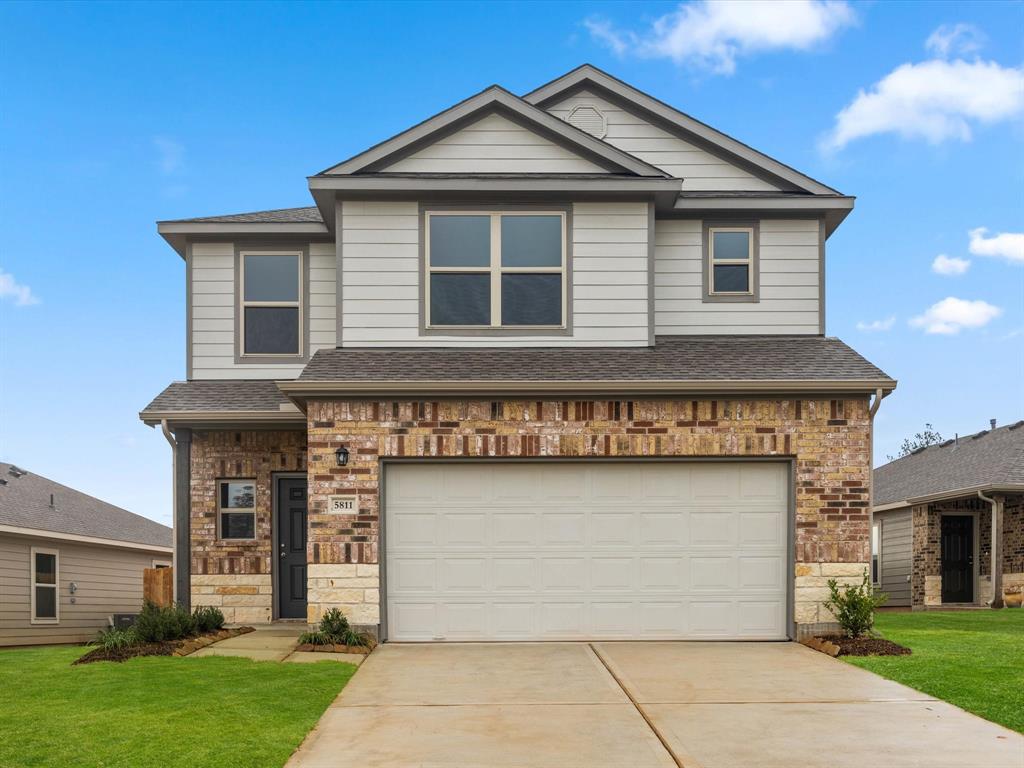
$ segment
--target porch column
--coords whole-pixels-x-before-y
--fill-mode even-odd
[[[192,431],[188,428],[176,428],[174,432],[176,445],[174,459],[174,533],[175,537],[173,562],[175,586],[175,601],[186,609],[190,609],[190,571],[191,561],[190,538],[191,480],[191,447]]]
[[[1000,494],[993,494],[991,532],[991,573],[993,592],[993,596],[990,607],[994,609],[1000,609],[1004,607],[1003,590],[1002,584],[1003,578],[1003,525],[1005,497]]]

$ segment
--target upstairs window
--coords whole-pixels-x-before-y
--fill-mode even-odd
[[[711,227],[709,232],[711,295],[752,295],[754,250],[753,246],[754,234],[752,228],[742,227]]]
[[[293,357],[302,355],[302,254],[294,252],[242,252],[241,257],[241,325],[242,355]]]
[[[218,509],[220,538],[226,540],[251,540],[256,538],[255,525],[255,480],[220,480],[218,484]]]
[[[54,549],[33,548],[31,550],[31,624],[59,623],[59,590],[58,551]]]
[[[529,211],[519,212],[445,212],[429,212],[425,215],[426,297],[426,324],[428,328],[479,329],[558,329],[566,326],[566,216],[564,212]]]

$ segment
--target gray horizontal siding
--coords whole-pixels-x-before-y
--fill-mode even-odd
[[[343,346],[564,346],[647,345],[648,338],[648,203],[579,203],[573,204],[571,336],[421,336],[419,329],[420,298],[419,205],[413,202],[345,201],[342,216],[342,294]]]
[[[816,334],[820,332],[819,261],[819,222],[814,219],[761,219],[759,260],[760,301],[748,303],[704,303],[702,299],[703,268],[702,221],[695,219],[656,220],[655,227],[655,318],[657,334]]]
[[[907,509],[885,513],[876,513],[875,519],[881,522],[881,572],[880,589],[889,595],[888,606],[903,607],[911,605],[911,586],[909,578],[911,574],[912,560],[912,536],[911,509]]]
[[[124,549],[0,534],[0,646],[83,642],[92,639],[101,628],[106,627],[111,613],[135,613],[141,608],[143,572],[155,560],[169,560],[170,554]],[[30,550],[33,546],[58,551],[60,618],[59,624],[31,624]],[[73,581],[77,586],[73,604],[69,587]]]
[[[775,191],[778,187],[723,159],[649,122],[639,115],[629,112],[591,92],[583,90],[547,108],[550,113],[562,119],[567,119],[575,106],[594,106],[606,116],[607,133],[603,140],[683,180],[683,190],[714,190]]]

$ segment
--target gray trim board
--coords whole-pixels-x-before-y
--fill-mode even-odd
[[[819,297],[819,305],[818,309],[819,317],[819,333],[824,336],[826,332],[826,282],[826,223],[824,217],[819,217],[819,240],[818,244],[819,252],[819,273],[818,277]]]
[[[524,95],[523,99],[532,104],[542,107],[572,90],[589,85],[625,101],[688,134],[710,144],[736,158],[782,180],[813,194],[837,194],[835,190],[779,161],[754,149],[732,137],[709,126],[589,64],[585,64],[568,73]]]
[[[175,496],[174,525],[175,539],[175,574],[177,602],[187,610],[191,610],[190,591],[191,557],[190,544],[191,476],[191,451],[192,429],[180,427],[174,430],[175,442],[174,470]]]
[[[490,337],[564,337],[573,335],[573,285],[572,256],[573,234],[573,207],[571,203],[535,204],[519,203],[515,204],[487,203],[477,201],[463,204],[457,203],[436,204],[420,203],[418,210],[418,297],[419,301],[418,322],[419,336]],[[565,245],[566,262],[565,275],[566,326],[561,328],[527,329],[511,327],[489,328],[427,328],[426,323],[426,283],[429,278],[426,260],[425,226],[426,212],[445,210],[475,210],[491,212],[526,210],[551,211],[561,211],[566,214]]]
[[[271,237],[305,235],[304,242],[318,241],[317,236],[330,235],[329,229],[323,224],[305,223],[228,223],[192,222],[157,222],[157,231],[174,250],[184,259],[188,242],[221,242],[239,237]]]
[[[647,269],[648,339],[648,346],[654,346],[656,334],[656,313],[655,280],[656,230],[655,207],[654,202],[648,202],[647,250],[648,248]]]
[[[192,277],[192,245],[189,241],[186,246],[184,257],[185,261],[185,295],[186,317],[186,378],[190,380],[193,378],[193,320]]]
[[[760,258],[759,254],[760,244],[759,230],[761,223],[757,220],[702,220],[702,303],[760,303]],[[711,295],[710,229],[717,227],[739,227],[752,228],[753,234],[751,272],[750,276],[751,286],[751,295]]]
[[[336,271],[335,278],[336,287],[335,306],[336,317],[335,322],[336,337],[335,342],[336,347],[342,346],[344,326],[343,317],[343,304],[344,300],[343,291],[344,286],[343,273],[343,201],[335,198],[334,204],[335,222],[335,267]]]
[[[778,218],[784,216],[793,216],[807,218],[806,214],[815,214],[823,217],[826,224],[825,238],[829,237],[853,210],[855,197],[798,195],[740,196],[725,194],[713,196],[701,195],[689,195],[683,193],[677,196],[671,210],[659,214],[659,218],[673,218],[673,212],[684,218],[701,218],[707,216],[740,215],[752,217]]]
[[[310,294],[310,248],[308,243],[293,245],[277,245],[257,242],[235,241],[234,246],[234,294],[233,298],[234,338],[234,365],[291,365],[308,362],[310,358],[310,314],[309,310]],[[283,251],[300,251],[302,264],[302,302],[300,307],[302,326],[300,342],[302,354],[285,356],[243,355],[241,335],[242,314],[241,297],[241,255],[243,251],[248,253],[258,251],[278,252]]]
[[[497,85],[493,85],[426,120],[350,158],[319,173],[318,177],[350,174],[377,170],[405,149],[429,142],[434,135],[454,125],[463,124],[477,115],[500,108],[548,134],[560,137],[583,156],[601,161],[602,165],[615,167],[640,176],[666,177],[665,172],[553,116]]]

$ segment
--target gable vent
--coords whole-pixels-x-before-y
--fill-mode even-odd
[[[598,138],[605,138],[607,131],[607,122],[604,114],[594,106],[588,105],[581,105],[574,108],[567,117],[567,122],[576,127]]]

